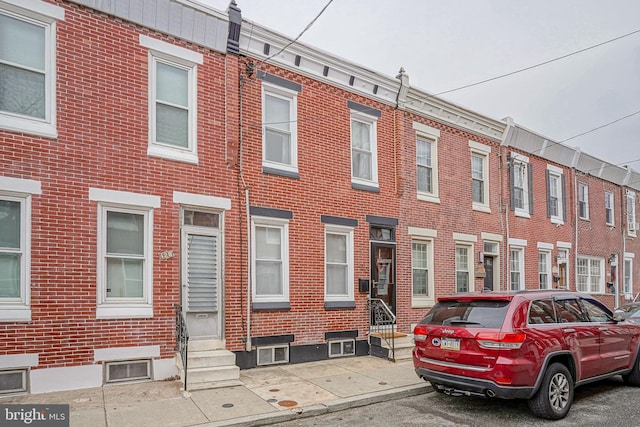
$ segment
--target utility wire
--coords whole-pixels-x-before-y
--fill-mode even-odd
[[[433,94],[433,96],[437,96],[457,91],[482,84],[496,80],[529,70],[575,55],[604,45],[638,33],[640,33],[640,29],[635,31],[631,32],[586,48],[546,61],[518,70],[494,77],[448,90]]]
[[[584,132],[565,139],[557,142],[562,143],[579,137],[595,131],[611,125],[626,119],[635,115],[640,114],[640,110],[635,112],[627,115],[605,124]]]

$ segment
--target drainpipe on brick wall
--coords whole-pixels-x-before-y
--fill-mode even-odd
[[[246,312],[246,334],[245,351],[251,352],[251,295],[252,283],[251,248],[251,234],[250,211],[250,204],[249,189],[244,178],[243,169],[243,134],[244,130],[243,125],[243,99],[244,75],[240,74],[239,101],[239,125],[240,129],[239,138],[239,176],[245,197],[245,206],[247,241],[247,279]]]

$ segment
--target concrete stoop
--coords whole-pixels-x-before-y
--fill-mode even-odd
[[[240,371],[239,367],[235,365],[235,354],[229,351],[224,348],[224,343],[219,340],[194,340],[189,342],[188,361],[187,367],[188,371],[186,389],[187,391],[219,388],[243,385],[240,379]],[[185,376],[181,356],[177,353],[176,362],[183,385]]]
[[[407,360],[412,358],[412,351],[414,347],[413,335],[393,331],[393,342],[395,349],[395,355],[391,347],[391,336],[383,336],[380,334],[371,334],[372,355],[380,356],[395,360]]]

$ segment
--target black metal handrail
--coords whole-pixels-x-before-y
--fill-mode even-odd
[[[395,331],[396,317],[388,305],[381,299],[372,298],[369,301],[370,335],[371,336],[375,336],[386,342],[389,348],[389,354],[387,357],[391,360],[395,361]]]
[[[177,305],[176,308],[176,348],[182,360],[182,365],[184,373],[184,390],[187,391],[188,357],[188,346],[189,336],[185,319],[182,311],[182,307]]]

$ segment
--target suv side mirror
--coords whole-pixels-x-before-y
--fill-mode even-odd
[[[614,321],[618,322],[626,320],[625,319],[625,311],[621,309],[616,309],[613,313],[613,317]]]

